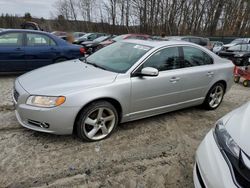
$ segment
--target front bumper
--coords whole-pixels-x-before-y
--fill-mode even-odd
[[[213,132],[211,131],[210,131],[200,145],[197,151],[196,156],[196,162],[193,175],[194,183],[194,184],[196,188],[200,188],[202,187],[201,183],[203,182],[206,188],[237,188],[237,187],[234,182],[229,167],[217,145],[213,136]],[[200,181],[197,174],[196,165],[197,165],[202,181]]]
[[[58,134],[59,135],[72,134],[73,130],[74,123],[77,112],[78,109],[73,107],[62,106],[51,108],[43,108],[26,105],[26,101],[30,94],[22,88],[20,84],[16,81],[15,85],[15,89],[18,94],[18,99],[15,98],[17,97],[13,97],[13,99],[15,106],[15,111],[16,117],[19,123],[24,127],[37,131],[48,133]]]

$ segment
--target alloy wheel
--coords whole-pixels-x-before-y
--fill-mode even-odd
[[[217,108],[220,104],[223,98],[224,92],[224,90],[222,86],[218,85],[215,87],[214,87],[210,94],[209,99],[209,104],[211,108]]]
[[[95,109],[88,114],[85,119],[83,123],[83,130],[87,138],[91,140],[100,140],[108,136],[112,131],[116,123],[116,119],[115,114],[111,109],[105,107],[102,107]]]

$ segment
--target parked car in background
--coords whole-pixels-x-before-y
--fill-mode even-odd
[[[19,30],[13,29],[11,30],[6,30],[0,33],[0,72],[23,72],[28,71],[47,65],[71,59],[75,59],[83,56],[82,50],[83,50],[81,46],[73,45],[63,40],[52,34],[40,31],[24,30]]]
[[[231,87],[233,83],[233,65],[230,60],[223,59],[206,49],[195,44],[189,43],[182,41],[166,41],[162,42],[139,40],[123,40],[106,47],[96,52],[84,59],[74,60],[54,65],[49,66],[36,70],[17,78],[14,89],[14,101],[16,108],[16,116],[21,125],[27,128],[38,131],[57,134],[68,134],[77,133],[79,138],[89,141],[97,141],[106,138],[114,131],[118,124],[180,109],[188,107],[202,104],[206,109],[213,110],[220,106],[224,95]]]
[[[74,44],[81,44],[83,42],[87,41],[91,41],[95,40],[95,39],[100,37],[102,36],[106,36],[106,34],[104,33],[88,33],[79,38],[74,41]]]
[[[218,121],[213,129],[207,134],[205,138],[200,145],[196,153],[196,162],[193,175],[194,180],[195,188],[207,187],[212,188],[238,188],[242,187],[247,188],[250,184],[250,136],[250,128],[249,124],[250,120],[250,103],[248,103],[233,111],[226,115]]]
[[[224,58],[225,58],[229,59],[233,61],[235,65],[239,66],[243,66],[247,64],[248,64],[250,56],[250,44],[248,43],[244,43],[242,44],[237,44],[228,48],[228,49],[220,51],[218,54],[220,56]]]
[[[147,40],[151,39],[151,36],[150,35],[140,34],[123,34],[125,35],[120,35],[109,40],[107,40],[103,42],[102,42],[98,45],[98,49],[100,49],[113,43],[123,40],[128,39],[132,39]]]
[[[223,45],[223,50],[227,50],[229,48],[238,44],[245,43],[250,43],[250,38],[238,38],[234,40],[228,44]]]
[[[212,49],[213,52],[217,54],[219,52],[223,49],[223,44],[224,46],[223,42],[217,41],[211,41]]]
[[[72,34],[75,40],[85,35],[87,33],[83,32],[73,32]]]
[[[39,26],[40,25],[34,22],[27,21],[27,22],[22,23],[21,25],[21,29],[35,30],[42,31],[44,30]]]
[[[50,33],[57,36],[66,36],[67,34],[67,32],[61,31],[54,31]]]
[[[110,35],[106,35],[108,36],[102,36],[92,41],[90,41],[82,42],[81,44],[84,48],[87,54],[91,54],[97,51],[98,49],[99,51],[98,46],[99,44],[104,41],[111,39],[113,37]]]
[[[205,47],[210,50],[212,50],[212,48],[213,48],[211,43],[209,39],[207,38],[192,36],[172,36],[170,37],[165,37],[165,39],[170,40],[181,40],[186,41],[197,44],[201,46]]]

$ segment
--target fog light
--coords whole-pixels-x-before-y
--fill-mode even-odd
[[[42,124],[41,122],[41,127],[44,128],[48,129],[50,127],[49,123],[43,122]]]

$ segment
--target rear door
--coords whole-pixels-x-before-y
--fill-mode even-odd
[[[26,33],[26,40],[25,53],[25,57],[27,64],[27,68],[28,70],[32,70],[40,67],[48,65],[53,63],[60,53],[60,49],[58,47],[56,43],[53,39],[46,35],[37,33]]]
[[[2,33],[0,36],[0,72],[22,72],[26,70],[26,65],[24,55],[23,37],[23,33],[19,32],[9,32],[7,33]]]
[[[181,88],[182,91],[180,95],[182,101],[188,101],[192,102],[199,101],[203,101],[203,100],[206,95],[206,93],[211,85],[211,84],[216,76],[217,72],[216,67],[213,63],[213,58],[208,54],[204,51],[197,47],[188,46],[184,46],[181,48],[183,65],[181,79],[179,83],[182,89]]]

